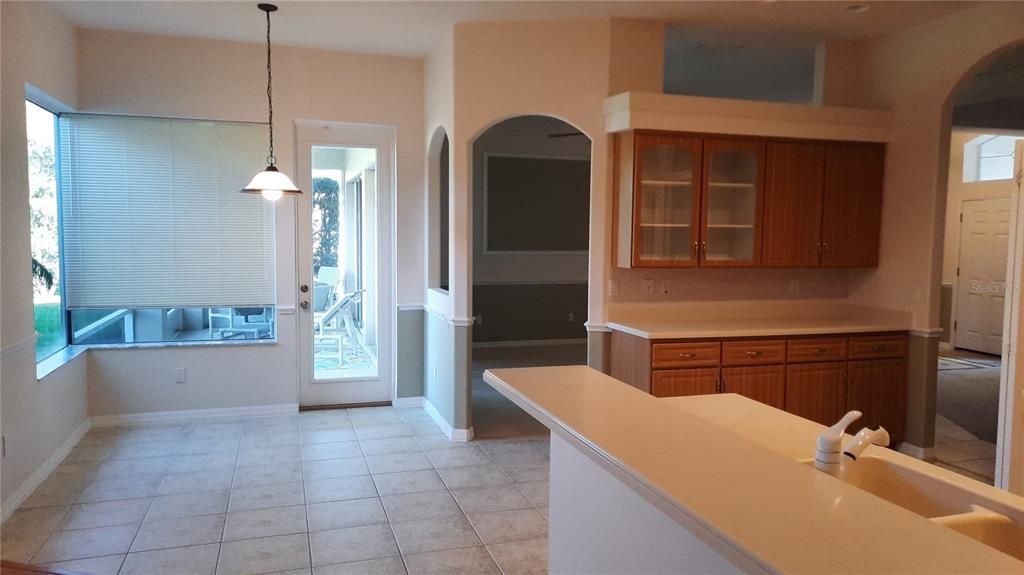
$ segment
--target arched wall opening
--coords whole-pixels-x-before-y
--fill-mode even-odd
[[[524,115],[501,119],[480,132],[470,143],[470,162],[472,290],[470,300],[474,324],[472,329],[470,411],[475,437],[530,436],[546,432],[536,421],[481,380],[485,368],[583,364],[587,363],[587,336],[591,171],[591,138],[564,120],[545,115]]]
[[[428,269],[428,288],[447,294],[450,286],[450,203],[451,188],[450,144],[447,132],[443,126],[439,126],[435,130],[428,144],[427,174],[428,228],[427,255]]]
[[[1019,379],[1008,344],[1017,339],[1017,324],[1014,315],[1020,292],[1013,287],[1015,270],[1024,255],[1014,237],[1019,233],[1019,182],[1015,179],[1016,167],[1006,170],[1006,163],[1014,163],[1013,139],[1024,138],[1022,118],[1006,112],[1008,102],[1024,103],[1024,83],[1018,70],[1024,63],[1024,44],[1017,42],[996,50],[974,64],[951,89],[942,107],[938,183],[940,200],[945,206],[936,236],[935,252],[942,263],[939,275],[939,320],[943,332],[940,338],[935,393],[935,455],[937,462],[982,481],[1019,491],[1024,460],[1020,443],[1021,405],[1013,402]],[[1008,142],[1012,153],[1002,155]]]

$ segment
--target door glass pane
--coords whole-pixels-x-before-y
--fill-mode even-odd
[[[370,148],[314,147],[312,151],[312,262],[313,278],[309,298],[312,314],[314,380],[332,380],[352,378],[371,378],[377,376],[377,280],[378,274],[376,252],[376,149]]]
[[[691,259],[691,252],[694,160],[693,154],[687,149],[667,144],[646,147],[641,153],[639,168],[640,176],[639,254],[642,260],[666,260],[685,261]]]
[[[758,158],[754,153],[738,150],[721,150],[712,154],[709,164],[707,206],[707,242],[705,259],[711,261],[748,261],[753,259],[757,193]]]

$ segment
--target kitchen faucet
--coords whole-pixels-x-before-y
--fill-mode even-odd
[[[820,470],[836,476],[840,471],[844,462],[848,463],[856,460],[869,445],[887,446],[890,442],[889,433],[881,426],[875,430],[865,427],[859,431],[844,450],[842,446],[843,436],[847,427],[862,416],[861,411],[851,410],[840,421],[820,433],[817,439],[815,459],[815,467]],[[849,459],[844,460],[843,456]]]

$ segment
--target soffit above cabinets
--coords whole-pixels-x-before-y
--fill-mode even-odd
[[[891,138],[892,112],[880,110],[727,99],[637,92],[624,92],[605,99],[606,132],[613,133],[634,130],[662,130],[666,131],[826,140],[872,142],[888,142]]]

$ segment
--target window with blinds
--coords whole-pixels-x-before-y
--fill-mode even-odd
[[[63,290],[67,310],[96,310],[208,308],[225,309],[224,316],[242,315],[231,310],[273,307],[275,299],[274,203],[238,192],[264,165],[267,126],[256,124],[74,114],[62,115],[59,125],[59,169],[63,242]],[[207,316],[200,319],[204,328],[211,323]]]

